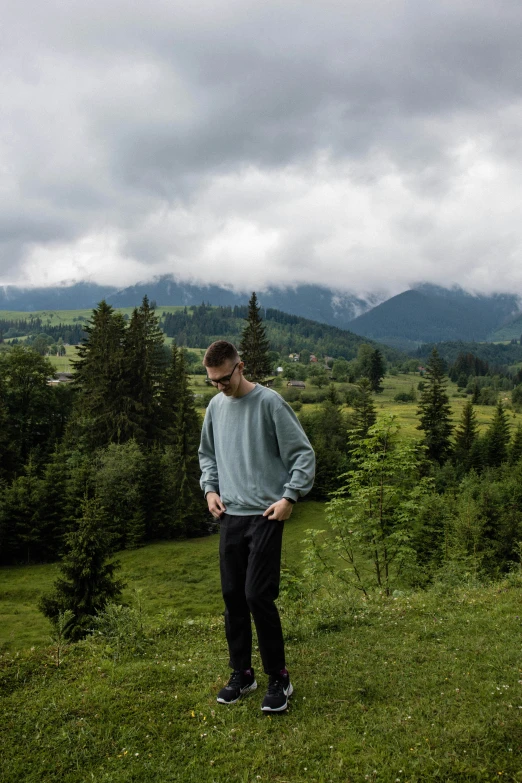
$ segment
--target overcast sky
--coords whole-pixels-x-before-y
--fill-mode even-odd
[[[51,285],[61,281],[85,279],[122,286],[168,273],[185,280],[216,283],[248,291],[269,286],[314,283],[361,294],[380,291],[397,293],[422,280],[482,292],[522,292],[522,2],[517,0],[234,0],[221,1],[135,0],[1,0],[0,63],[0,283]]]

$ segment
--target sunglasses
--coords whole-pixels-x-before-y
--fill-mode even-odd
[[[212,385],[216,387],[219,385],[227,386],[230,382],[233,374],[239,363],[238,361],[231,372],[231,373],[217,380],[211,379],[207,376],[207,380],[209,380]]]

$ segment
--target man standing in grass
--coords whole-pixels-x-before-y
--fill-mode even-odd
[[[220,521],[220,564],[221,584],[225,607],[225,626],[232,672],[229,682],[218,694],[218,703],[230,704],[257,687],[251,658],[252,650],[251,614],[254,619],[264,671],[270,679],[261,709],[266,712],[278,712],[286,709],[293,689],[285,661],[284,642],[279,614],[275,603],[279,590],[281,550],[284,521],[290,517],[294,503],[312,489],[315,466],[315,455],[306,435],[290,406],[274,391],[248,381],[243,374],[244,366],[233,344],[218,340],[209,346],[203,360],[209,380],[222,392],[212,399],[207,409],[202,431],[199,455],[202,473],[201,483],[211,514]]]

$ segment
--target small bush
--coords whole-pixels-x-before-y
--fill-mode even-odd
[[[407,403],[415,401],[415,397],[413,393],[411,392],[400,392],[394,396],[394,401]]]

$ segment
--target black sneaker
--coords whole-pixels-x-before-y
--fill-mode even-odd
[[[254,668],[246,670],[234,670],[226,686],[219,691],[217,698],[217,702],[224,704],[231,704],[236,702],[243,696],[256,689],[258,684],[255,679]]]
[[[280,672],[278,675],[269,675],[269,682],[266,694],[261,707],[262,711],[267,712],[277,712],[286,710],[288,706],[288,699],[293,692],[293,689],[288,672]]]

